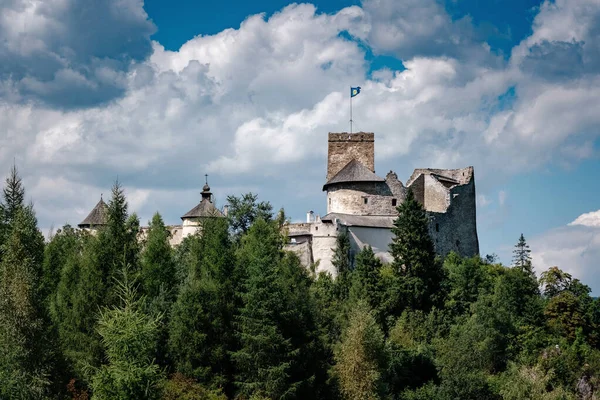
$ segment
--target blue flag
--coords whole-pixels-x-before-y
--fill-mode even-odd
[[[351,87],[351,98],[357,96],[360,92],[361,88],[359,87]]]

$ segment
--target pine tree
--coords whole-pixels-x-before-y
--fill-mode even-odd
[[[65,225],[63,228],[58,230],[52,237],[49,243],[45,246],[42,277],[41,284],[41,293],[48,308],[50,304],[52,295],[56,293],[57,288],[60,281],[61,272],[67,261],[74,251],[75,252],[81,249],[79,243],[81,239],[79,233],[69,225]]]
[[[302,398],[313,398],[309,395],[304,397],[300,395],[309,391],[313,379],[307,371],[299,372],[297,366],[301,361],[299,357],[304,356],[301,346],[307,346],[305,333],[299,332],[298,326],[306,323],[304,312],[300,315],[293,309],[299,305],[291,300],[300,297],[299,301],[308,301],[308,290],[304,296],[297,292],[290,293],[290,282],[285,276],[285,262],[281,252],[282,238],[276,225],[259,219],[252,226],[242,240],[239,259],[246,269],[247,275],[243,297],[244,303],[238,319],[238,335],[241,347],[233,356],[237,369],[236,382],[242,396],[261,396],[269,398],[281,398],[298,396]]]
[[[43,242],[37,229],[35,216],[31,207],[13,208],[10,234],[2,247],[4,256],[0,265],[0,398],[40,398],[47,394],[50,384],[47,378],[50,364],[48,357],[50,346],[47,335],[48,329],[44,316],[39,287],[41,258],[39,254],[43,252]]]
[[[20,177],[15,164],[11,169],[10,174],[7,178],[3,192],[3,212],[5,221],[10,224],[16,216],[19,210],[24,207],[25,191]]]
[[[0,262],[2,258],[2,244],[6,241],[10,231],[10,227],[18,211],[25,207],[24,201],[25,195],[25,191],[20,177],[17,170],[16,165],[12,166],[10,174],[6,179],[5,185],[3,189],[3,196],[1,201],[0,199]]]
[[[336,245],[333,256],[332,261],[333,266],[336,268],[337,275],[336,280],[336,288],[337,295],[340,300],[344,300],[348,298],[350,287],[352,283],[351,280],[351,268],[352,264],[351,255],[351,246],[349,236],[346,232],[341,232],[336,239]]]
[[[104,308],[100,315],[97,329],[102,339],[102,344],[105,350],[107,363],[103,365],[93,373],[91,385],[95,399],[158,399],[160,395],[158,385],[163,377],[158,365],[154,362],[157,340],[158,328],[161,322],[161,316],[149,316],[142,311],[143,299],[138,298],[136,289],[133,282],[129,279],[127,268],[123,268],[122,277],[116,284],[116,290],[119,295],[120,305],[108,308]]]
[[[429,235],[427,214],[420,203],[415,198],[411,188],[409,187],[405,201],[397,207],[398,216],[394,223],[392,230],[394,236],[390,245],[391,254],[394,258],[393,266],[396,273],[402,277],[403,284],[409,307],[416,309],[427,309],[431,307],[439,290],[442,277],[442,266],[436,261],[433,243]]]
[[[112,189],[112,197],[108,207],[107,224],[100,228],[98,235],[83,234],[77,251],[69,254],[62,270],[56,293],[51,302],[51,314],[58,331],[63,352],[70,363],[77,378],[91,384],[90,367],[98,367],[104,355],[100,336],[96,328],[99,311],[104,307],[110,307],[119,303],[119,289],[113,285],[122,265],[129,265],[133,274],[137,274],[139,245],[137,238],[139,231],[139,221],[135,214],[128,217],[126,200],[123,189],[117,180]]]
[[[381,261],[375,257],[375,254],[370,246],[366,246],[356,257],[356,266],[352,278],[352,284],[350,297],[353,303],[364,301],[373,312],[378,322],[382,323],[380,312],[381,296],[382,298],[381,287],[380,270],[382,266]]]
[[[531,260],[531,251],[528,244],[527,244],[523,234],[521,234],[519,238],[518,242],[515,246],[515,250],[513,250],[513,265],[521,269],[529,274],[534,275]]]
[[[155,213],[150,223],[144,249],[141,255],[141,282],[144,295],[151,299],[158,297],[162,290],[168,292],[171,297],[175,284],[176,274],[172,248],[169,243],[170,233],[166,228],[160,214]]]
[[[66,255],[65,263],[60,272],[60,279],[55,294],[51,296],[50,309],[52,320],[57,329],[61,347],[64,355],[70,363],[76,378],[90,384],[89,366],[99,366],[103,356],[100,337],[96,329],[98,313],[105,301],[106,285],[103,271],[97,259],[100,243],[97,237],[84,233],[77,242],[75,248]]]
[[[117,180],[112,188],[112,196],[108,205],[106,226],[102,227],[99,232],[92,261],[98,264],[94,267],[101,275],[106,291],[99,306],[107,306],[113,304],[119,299],[113,288],[113,283],[122,264],[128,265],[134,273],[138,273],[139,263],[139,244],[137,238],[139,231],[139,220],[135,214],[128,216],[128,206],[122,186]]]
[[[229,236],[227,220],[220,218],[210,218],[202,222],[202,235],[197,237],[197,243],[191,246],[189,256],[188,276],[183,284],[173,307],[170,325],[169,348],[177,371],[197,380],[214,388],[221,387],[228,394],[232,394],[232,365],[228,353],[233,350],[233,318],[235,303],[235,289],[236,281],[235,261]]]

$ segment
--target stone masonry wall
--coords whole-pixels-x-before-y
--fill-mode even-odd
[[[328,164],[326,182],[337,174],[341,169],[354,159],[356,159],[369,169],[374,172],[374,133],[368,133],[362,132],[349,134],[351,133],[329,133],[328,144]]]
[[[475,188],[474,178],[469,184],[454,186],[450,191],[450,205],[445,212],[441,212],[427,211],[430,219],[429,229],[435,248],[437,254],[444,256],[453,251],[467,257],[479,255],[479,248],[476,221]]]
[[[424,175],[424,185],[425,189],[424,196],[424,208],[429,211],[441,213],[445,212],[450,204],[450,189],[445,186],[431,175]]]
[[[402,186],[390,187],[387,182],[358,182],[356,183],[343,183],[329,188],[327,194],[327,213],[336,213],[358,215],[396,215],[396,206],[405,199],[405,190]]]
[[[327,191],[327,213],[336,213],[358,215],[396,215],[396,207],[404,201],[406,194],[406,189],[395,173],[391,171],[387,174],[385,182],[353,182],[336,184],[329,187]]]

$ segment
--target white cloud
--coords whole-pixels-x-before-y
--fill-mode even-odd
[[[118,32],[130,31],[138,45],[110,47],[113,33],[89,49],[81,49],[80,38],[64,37],[65,30],[75,36],[80,28],[71,18],[63,21],[52,16],[74,2],[53,0],[56,9],[35,13],[29,8],[12,8],[12,21],[3,13],[0,28],[8,32],[9,51],[0,47],[0,57],[20,51],[16,68],[23,70],[30,54],[54,54],[57,63],[48,79],[42,79],[43,71],[16,81],[0,80],[0,171],[7,171],[14,157],[33,183],[55,181],[58,187],[86,188],[55,200],[49,190],[32,189],[42,222],[53,220],[60,201],[66,217],[75,210],[92,208],[100,190],[105,192],[117,175],[136,198],[130,201],[143,210],[176,207],[165,193],[189,193],[189,206],[177,204],[182,210],[192,207],[204,173],[210,170],[212,187],[251,187],[276,193],[284,206],[307,193],[284,192],[281,184],[314,191],[310,198],[321,201],[319,187],[324,177],[327,132],[348,130],[348,86],[359,85],[364,89],[354,100],[355,129],[376,132],[377,162],[396,169],[401,179],[406,179],[414,167],[448,168],[475,165],[478,181],[493,175],[494,180],[553,162],[575,162],[593,155],[590,144],[599,136],[600,116],[595,106],[600,100],[600,74],[593,68],[598,41],[596,18],[600,5],[595,1],[558,1],[545,4],[536,18],[532,35],[516,47],[508,64],[497,60],[485,44],[474,41],[469,20],[452,21],[438,2],[368,0],[363,7],[348,7],[334,14],[319,14],[311,4],[291,5],[267,19],[260,15],[248,17],[239,28],[191,39],[177,51],[169,51],[153,42],[149,59],[143,51],[151,26],[138,0],[125,0],[129,10],[122,18],[111,14]],[[59,110],[21,102],[22,84],[39,94],[57,94],[60,86],[76,97],[104,81],[123,90],[111,103],[75,110]],[[364,47],[340,34],[346,30],[378,51],[402,56],[406,71],[376,71],[369,80]],[[544,77],[531,76],[535,61],[548,56],[546,69],[553,63],[565,68],[564,56],[574,49],[580,52],[583,66],[561,81],[559,69],[548,69]],[[108,58],[132,52],[127,68],[94,65],[92,77],[60,63],[65,58],[80,66],[105,53]],[[19,40],[15,21],[41,17],[32,31]],[[483,206],[494,196],[497,188],[490,186],[477,201]],[[578,48],[545,46],[556,41],[577,43]],[[64,54],[56,53],[58,48],[70,49]],[[500,206],[506,197],[498,193]],[[40,8],[42,2],[27,2]]]
[[[569,223],[570,226],[574,226],[578,225],[583,226],[600,228],[600,210],[593,212],[585,213],[576,218],[573,222]]]
[[[66,0],[12,0],[2,2],[0,20],[0,97],[22,102],[32,101],[54,107],[69,108],[87,107],[106,102],[122,95],[126,87],[126,72],[131,62],[144,60],[151,52],[150,36],[156,29],[145,13],[142,0],[110,0],[93,2]]]
[[[600,211],[584,213],[566,226],[551,230],[533,238],[530,242],[533,261],[539,275],[543,271],[553,266],[557,266],[592,288],[593,295],[600,293],[600,277],[597,273],[600,257]]]
[[[553,266],[557,266],[592,288],[592,294],[596,296],[600,293],[600,277],[597,272],[600,255],[600,229],[578,225],[570,225],[552,230],[532,239],[529,243],[532,250],[532,259],[538,274]]]

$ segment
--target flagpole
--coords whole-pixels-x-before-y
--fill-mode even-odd
[[[350,106],[350,132],[352,135],[352,126],[353,122],[352,117],[352,91],[351,89]]]

